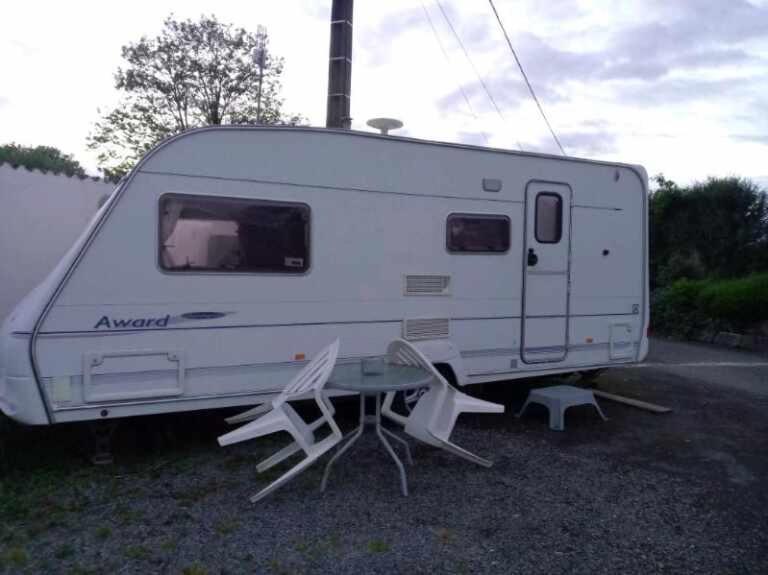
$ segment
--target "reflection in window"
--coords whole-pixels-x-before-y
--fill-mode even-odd
[[[160,264],[163,269],[171,271],[255,272],[270,273],[303,273],[309,268],[309,247],[310,209],[306,204],[259,200],[168,194],[160,199]]]
[[[447,250],[452,252],[487,253],[502,253],[508,251],[510,243],[510,219],[505,215],[452,214],[447,218]]]
[[[560,241],[562,234],[562,199],[560,195],[550,192],[541,192],[536,197],[535,228],[535,234],[536,240],[540,243],[556,243]]]

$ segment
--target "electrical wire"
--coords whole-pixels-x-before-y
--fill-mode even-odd
[[[518,67],[532,97],[538,108],[541,115],[558,147],[563,155],[567,154],[548,119],[540,102],[536,95],[531,83],[513,46],[510,38],[504,26],[493,0],[488,0],[501,30]]]
[[[434,0],[448,26],[474,72],[483,90],[492,104],[496,112],[502,120],[506,123],[506,119],[504,115],[479,71],[475,65],[458,33],[452,23],[447,13],[439,0]],[[515,141],[518,147],[522,152],[523,148],[519,141]]]
[[[450,69],[451,63],[450,56],[447,52],[424,2],[421,3],[424,13],[439,47]],[[457,78],[457,85],[472,117],[479,122],[479,116],[475,111],[467,94],[461,82]],[[489,145],[489,139],[485,131],[481,129],[480,132],[486,144]]]

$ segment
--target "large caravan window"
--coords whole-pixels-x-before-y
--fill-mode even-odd
[[[169,194],[160,199],[159,252],[160,266],[169,271],[289,273],[303,273],[309,268],[310,209],[306,204],[243,199]]]
[[[449,252],[490,253],[502,253],[508,251],[510,243],[510,221],[508,217],[501,215],[451,214],[447,220],[447,248]]]
[[[540,243],[558,243],[562,235],[562,199],[560,195],[552,192],[541,192],[536,197],[535,228],[535,234],[536,240]]]

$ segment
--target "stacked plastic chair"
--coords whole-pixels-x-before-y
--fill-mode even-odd
[[[257,471],[261,473],[302,450],[307,455],[300,462],[251,498],[251,502],[256,502],[285,484],[311,465],[342,440],[342,434],[333,417],[334,411],[333,406],[323,393],[323,389],[335,365],[339,350],[338,338],[314,357],[283,390],[281,394],[271,401],[227,419],[228,423],[250,422],[241,427],[219,437],[218,441],[221,447],[282,431],[288,432],[295,439],[292,443],[257,465]],[[291,406],[290,401],[305,399],[311,392],[322,414],[318,419],[309,423],[305,422]],[[321,440],[316,440],[315,431],[327,425],[331,432]]]
[[[472,453],[450,441],[450,437],[458,416],[462,413],[504,413],[505,406],[475,398],[461,392],[454,387],[441,375],[430,361],[412,344],[402,339],[397,339],[390,344],[387,351],[389,363],[418,367],[431,373],[433,378],[428,390],[420,398],[410,413],[406,415],[395,412],[392,407],[396,393],[387,393],[382,408],[382,415],[404,427],[405,432],[417,439],[485,467],[490,467],[492,462]]]

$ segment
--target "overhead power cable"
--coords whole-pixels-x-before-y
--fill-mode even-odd
[[[422,2],[421,4],[425,15],[428,22],[438,45],[449,67],[451,67],[451,62],[450,57],[442,41],[425,4]],[[467,106],[472,117],[479,122],[479,116],[475,111],[467,94],[460,80],[457,79],[457,86]],[[486,144],[489,145],[489,139],[486,133],[481,128],[480,132]]]
[[[538,108],[541,115],[558,147],[563,155],[567,155],[551,124],[550,123],[525,71],[519,58],[511,42],[511,40],[504,26],[493,0],[488,0],[501,30],[518,67],[531,95]]]
[[[452,23],[447,13],[439,0],[434,0],[439,9],[451,32],[455,38],[463,53],[473,70],[483,90],[499,116],[506,124],[506,119],[482,76],[475,65],[458,33]],[[518,147],[522,152],[523,148],[519,141],[516,141]]]

